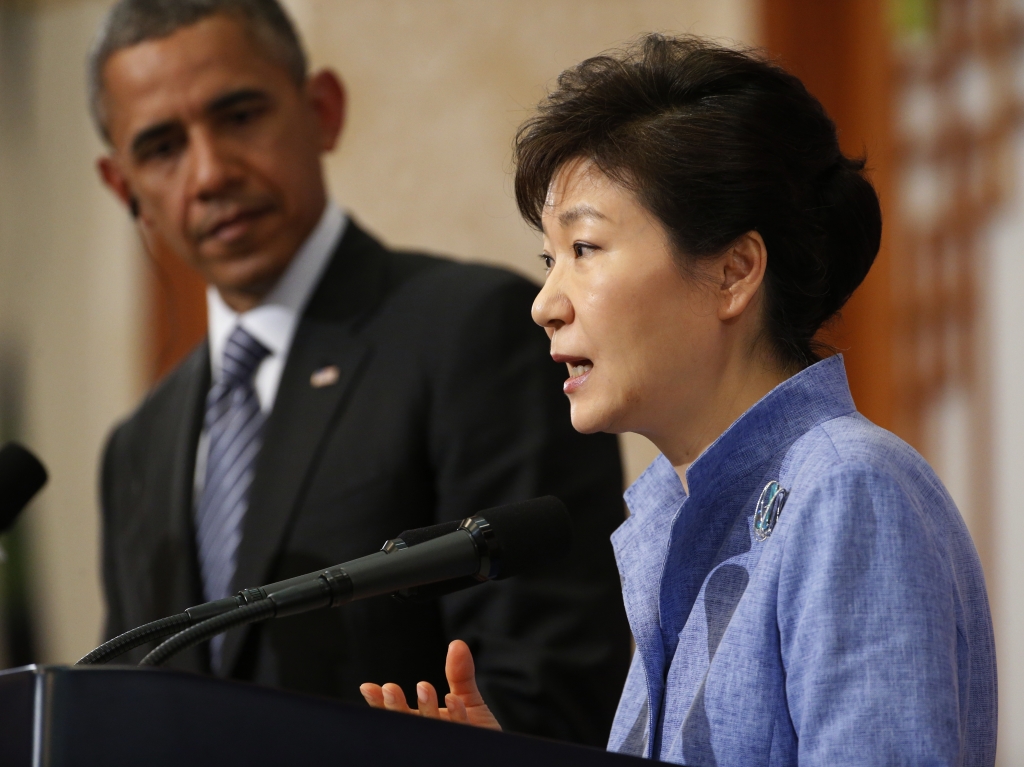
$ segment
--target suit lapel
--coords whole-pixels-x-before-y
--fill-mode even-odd
[[[316,463],[321,444],[358,374],[369,349],[344,330],[321,323],[303,322],[301,333],[297,333],[266,430],[244,522],[242,542],[239,549],[235,585],[240,588],[260,585],[267,575],[291,516],[301,498],[308,475]],[[315,372],[331,366],[338,368],[337,382],[317,388],[310,383]]]
[[[382,284],[382,265],[379,259],[364,259],[367,243],[380,248],[351,222],[297,329],[268,422],[245,517],[234,584],[237,589],[264,584],[286,539],[290,523],[300,506],[330,427],[336,422],[371,350],[354,332],[359,319],[372,306]],[[233,668],[248,631],[244,629],[227,634],[223,648],[225,669]]]

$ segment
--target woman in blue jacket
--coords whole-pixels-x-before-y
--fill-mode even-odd
[[[547,279],[533,307],[534,320],[548,331],[553,359],[566,364],[573,425],[581,432],[638,432],[663,452],[625,494],[631,515],[612,537],[637,650],[608,743],[612,750],[688,765],[992,765],[995,751],[996,685],[994,642],[982,570],[967,529],[941,482],[914,449],[856,413],[840,355],[823,358],[814,337],[864,279],[880,246],[881,218],[876,193],[863,173],[864,162],[842,155],[833,122],[797,79],[762,59],[693,38],[651,36],[620,55],[597,56],[568,71],[516,138],[516,199],[525,218],[543,232]],[[419,685],[418,714],[497,727],[475,688],[470,648],[458,641],[450,649],[447,668],[451,689],[441,710],[433,687]],[[399,687],[367,684],[362,691],[371,705],[410,712]]]

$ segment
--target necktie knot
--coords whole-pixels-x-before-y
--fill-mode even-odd
[[[264,358],[269,354],[270,350],[239,325],[233,330],[228,339],[223,353],[222,364],[222,381],[227,389],[250,381],[255,371]]]

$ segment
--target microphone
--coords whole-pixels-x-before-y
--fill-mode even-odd
[[[203,621],[174,635],[146,656],[140,665],[159,665],[177,653],[234,627],[278,617],[288,616],[325,607],[335,607],[357,600],[448,581],[469,578],[476,582],[504,579],[530,570],[566,555],[571,545],[571,523],[567,509],[558,498],[548,496],[481,512],[458,523],[455,530],[445,533],[436,529],[447,525],[436,526],[418,531],[424,540],[410,547],[403,539],[389,541],[381,551],[325,570],[256,589],[248,589],[240,593],[246,605]]]
[[[420,602],[465,589],[475,585],[480,582],[473,576],[465,576],[418,587],[399,590],[392,595],[395,599],[405,602]],[[458,530],[461,521],[450,521],[432,526],[404,531],[397,538],[386,541],[382,550],[388,551],[392,549],[418,545]]]
[[[182,612],[141,625],[108,640],[77,661],[76,665],[93,665],[106,663],[144,644],[170,636],[217,616],[266,598],[268,593],[275,593],[291,586],[314,581],[320,576],[321,570],[294,577],[260,587],[243,589],[235,595],[189,607]],[[463,521],[455,520],[431,526],[405,531],[397,538],[386,541],[381,550],[389,553],[394,550],[407,548],[457,530]],[[436,592],[425,593],[420,589],[413,589],[397,592],[394,597],[404,600],[422,599],[430,596],[438,596],[475,585],[479,582],[473,576],[432,585]]]
[[[12,525],[20,512],[47,482],[49,476],[44,466],[29,450],[14,442],[9,442],[0,449],[0,533],[6,532]]]

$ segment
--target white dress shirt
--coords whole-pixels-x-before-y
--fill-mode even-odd
[[[347,217],[338,206],[329,200],[317,225],[303,244],[278,283],[260,304],[250,310],[240,314],[231,309],[212,285],[207,288],[208,328],[212,383],[219,382],[221,375],[223,354],[228,338],[239,324],[270,351],[257,368],[254,379],[254,385],[262,413],[266,416],[272,410],[296,328],[302,313],[346,228]],[[208,437],[204,427],[198,444],[195,477],[195,498],[199,499],[205,480]]]

